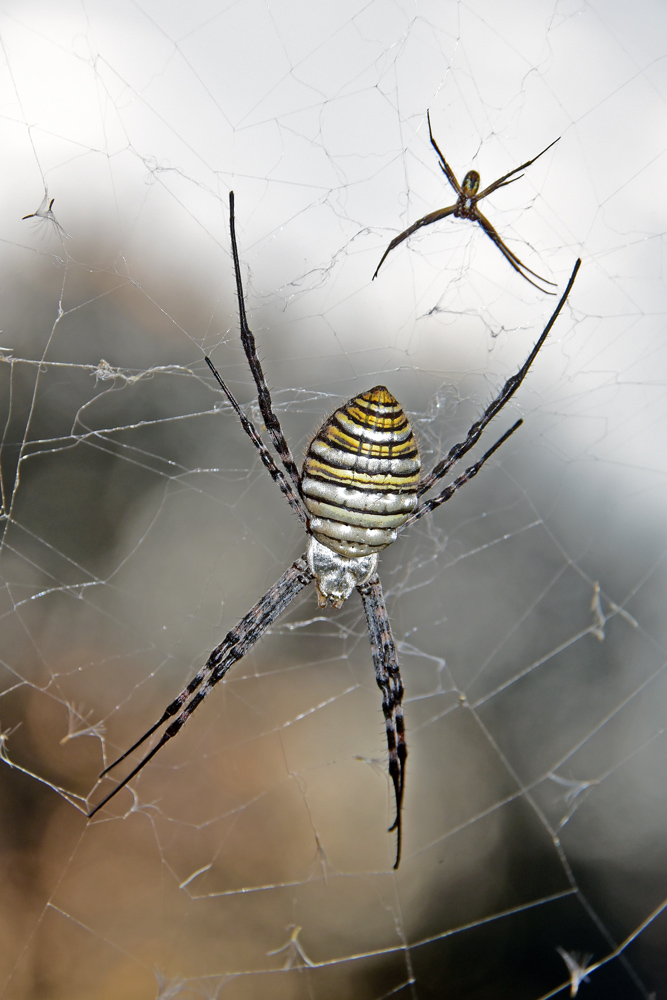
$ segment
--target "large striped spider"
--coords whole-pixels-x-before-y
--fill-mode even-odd
[[[319,605],[340,608],[355,587],[361,597],[367,622],[377,683],[381,690],[389,759],[389,771],[394,791],[396,816],[391,828],[397,832],[395,869],[400,861],[402,828],[401,811],[404,792],[407,751],[402,708],[403,688],[397,655],[377,570],[379,552],[395,540],[399,531],[446,502],[471,478],[522,423],[519,419],[484,454],[433,498],[420,500],[478,441],[485,427],[509,400],[526,375],[565,302],[579,266],[578,261],[564,295],[524,365],[509,379],[466,436],[422,479],[417,445],[407,416],[388,389],[379,385],[357,396],[335,411],[323,424],[311,442],[300,474],[274,410],[253,337],[247,322],[235,230],[233,191],[230,195],[230,231],[240,318],[241,341],[257,388],[260,411],[281,468],[211,362],[205,359],[271,476],[302,523],[307,535],[307,549],[213,650],[206,663],[145,734],[100,773],[101,778],[147,740],[162,725],[173,718],[156,744],[117,786],[89,812],[91,817],[118,793],[182,727],[212,689],[278,619],[303,588],[314,581]]]
[[[555,286],[553,282],[543,278],[526,266],[505,244],[493,226],[478,208],[478,202],[500,188],[520,179],[517,174],[531,165],[559,140],[554,141],[535,157],[510,171],[479,192],[480,176],[476,170],[470,170],[465,176],[461,186],[435,141],[431,128],[430,114],[427,110],[427,116],[430,141],[438,156],[441,169],[457,195],[456,203],[428,214],[414,223],[391,241],[384,253],[373,276],[373,281],[389,253],[418,229],[436,222],[450,215],[477,222],[502,253],[514,269],[526,280],[541,291],[551,294],[556,293],[543,288],[530,278],[528,273],[545,284]]]

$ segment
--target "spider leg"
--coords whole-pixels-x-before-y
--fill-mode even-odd
[[[251,420],[247,417],[208,356],[204,358],[206,362],[238,417],[244,430],[257,449],[264,465],[273,479],[278,485],[290,505],[305,525],[308,521],[303,502],[283,473],[276,464]]]
[[[520,261],[518,257],[507,247],[495,229],[486,217],[480,212],[478,208],[475,208],[475,217],[480,226],[493,242],[500,250],[510,264],[520,275],[532,285],[547,294],[556,294],[547,289],[543,289],[524,272],[531,274],[542,282],[555,287],[555,283],[543,278]]]
[[[430,141],[439,158],[441,168],[446,177],[458,196],[462,196],[462,189],[457,179],[438,146],[433,136],[430,119],[430,111],[427,109],[427,120],[428,124]]]
[[[245,353],[257,388],[259,405],[265,425],[282,463],[298,494],[300,495],[301,487],[300,475],[279,421],[273,409],[270,393],[257,353],[255,339],[248,325],[245,307],[238,249],[235,230],[234,191],[229,192],[230,217],[230,234],[239,309],[241,338]]]
[[[420,497],[431,488],[435,482],[447,474],[450,468],[464,456],[477,442],[486,426],[510,399],[525,377],[560,313],[570,293],[581,263],[579,258],[575,264],[567,286],[560,300],[536,344],[522,367],[508,379],[503,387],[481,416],[471,427],[464,441],[455,444],[448,453],[420,483],[417,492]]]
[[[528,161],[510,171],[495,181],[481,192],[478,196],[478,200],[487,196],[500,187],[513,182],[520,178],[512,176],[518,174],[523,170],[527,168],[551,148],[555,143],[559,141],[560,137],[558,137],[537,155]],[[507,179],[512,177],[512,181]]]
[[[244,617],[227,634],[222,642],[214,649],[206,663],[173,702],[167,707],[159,720],[127,751],[101,772],[101,778],[143,743],[169,718],[177,716],[164,732],[157,744],[117,786],[88,813],[89,819],[121,790],[184,725],[195,710],[234,663],[242,658],[282,614],[303,588],[314,579],[304,556],[295,561],[283,575]]]
[[[457,490],[475,476],[486,462],[521,425],[524,421],[519,418],[494,444],[479,460],[468,468],[452,483],[436,496],[425,501],[415,510],[405,523],[406,527],[449,500]]]
[[[372,279],[373,281],[378,273],[384,261],[390,252],[413,233],[421,227],[429,225],[454,213],[459,203],[430,213],[417,221],[391,241],[384,253],[377,267]]]
[[[389,759],[389,772],[394,788],[396,815],[394,822],[389,829],[397,831],[397,844],[394,870],[399,867],[402,842],[402,805],[404,792],[407,752],[402,704],[403,687],[397,653],[391,630],[379,576],[375,573],[367,583],[357,588],[362,599],[368,627],[377,683],[382,692]]]

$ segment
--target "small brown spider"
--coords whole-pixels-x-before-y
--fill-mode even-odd
[[[430,141],[438,155],[441,169],[459,198],[455,204],[428,214],[413,224],[392,240],[383,255],[373,276],[374,280],[387,255],[397,246],[418,229],[431,224],[451,215],[477,222],[500,250],[513,268],[526,280],[541,291],[551,294],[555,293],[543,288],[530,278],[528,274],[532,275],[540,281],[555,287],[555,284],[537,274],[521,262],[518,258],[505,244],[495,229],[478,208],[478,202],[498,189],[511,183],[520,177],[514,176],[531,165],[558,141],[557,138],[537,156],[499,178],[479,193],[480,175],[476,170],[468,171],[461,186],[438,146],[432,134],[429,111],[427,113]]]

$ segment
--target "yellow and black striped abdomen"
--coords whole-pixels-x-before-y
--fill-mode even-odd
[[[409,422],[398,402],[384,386],[377,386],[351,400],[328,418],[309,446],[302,472],[302,494],[310,515],[310,531],[322,544],[348,558],[369,555],[385,547],[395,540],[397,532],[417,506],[416,492],[420,469],[418,448]]]

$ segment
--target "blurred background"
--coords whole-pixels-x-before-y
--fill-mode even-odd
[[[667,351],[664,338],[666,71],[666,9],[659,2],[429,2],[125,2],[20,0],[0,10],[3,178],[0,206],[1,629],[0,766],[0,997],[99,998],[537,998],[570,993],[570,968],[603,962],[580,988],[586,998],[648,997],[665,986],[665,620]],[[381,575],[402,664],[409,755],[402,864],[396,873],[383,718],[360,601],[354,594],[341,611],[318,610],[312,587],[211,695],[179,736],[91,822],[85,812],[114,786],[98,772],[151,726],[228,630],[305,548],[303,533],[203,364],[207,352],[258,427],[262,423],[239,338],[228,230],[228,191],[233,187],[249,318],[283,426],[298,460],[325,416],[351,396],[385,383],[411,416],[427,467],[453,445],[528,354],[557,301],[522,280],[476,224],[449,218],[402,243],[370,280],[388,242],[416,219],[455,200],[428,141],[427,108],[436,140],[459,179],[473,166],[486,185],[561,139],[516,182],[481,205],[513,253],[563,291],[576,257],[584,261],[572,294],[526,382],[487,434],[489,445],[520,415],[526,422],[472,483],[382,554]]]

